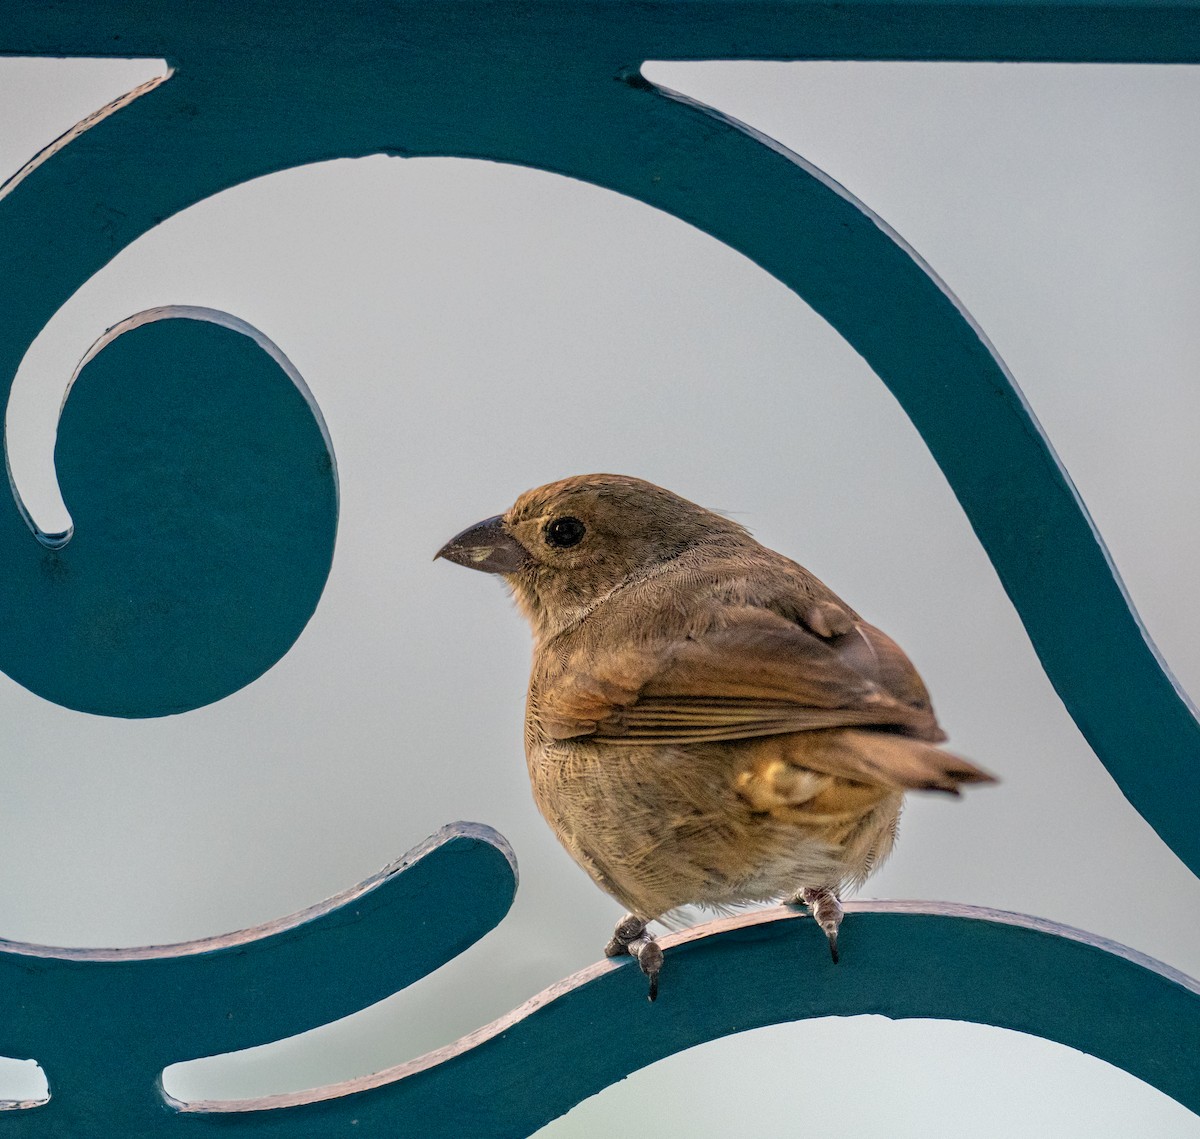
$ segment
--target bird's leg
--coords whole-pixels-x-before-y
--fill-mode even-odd
[[[814,919],[827,936],[833,963],[837,964],[839,959],[837,943],[839,927],[844,916],[844,912],[836,895],[830,889],[823,888],[805,888],[799,891],[789,900],[788,904],[804,904]]]
[[[628,913],[618,922],[611,939],[605,949],[606,957],[616,957],[628,954],[634,957],[649,983],[648,998],[652,1003],[657,999],[659,975],[663,960],[663,954],[656,941],[648,934],[646,921]]]

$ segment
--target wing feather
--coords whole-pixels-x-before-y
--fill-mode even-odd
[[[721,622],[703,631],[650,643],[619,640],[620,649],[604,652],[593,643],[558,660],[555,670],[535,685],[539,719],[556,740],[593,736],[614,744],[677,744],[742,739],[838,727],[888,727],[935,742],[943,738],[917,673],[900,650],[880,632],[859,621],[845,634],[826,639],[768,609],[747,606],[723,612]]]

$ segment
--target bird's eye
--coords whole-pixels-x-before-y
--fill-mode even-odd
[[[545,526],[545,535],[547,543],[554,547],[565,548],[577,545],[584,537],[586,530],[585,525],[577,518],[567,516],[554,519]]]

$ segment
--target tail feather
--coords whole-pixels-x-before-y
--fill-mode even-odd
[[[995,777],[959,755],[917,739],[887,732],[846,729],[828,733],[829,738],[822,758],[828,761],[821,766],[827,773],[907,790],[933,790],[958,796],[960,784],[995,783]]]
[[[747,745],[747,762],[737,778],[738,792],[755,810],[802,815],[805,821],[855,818],[908,790],[936,791],[957,796],[961,785],[995,782],[995,777],[964,758],[928,742],[891,732],[865,729],[834,729],[758,739]]]

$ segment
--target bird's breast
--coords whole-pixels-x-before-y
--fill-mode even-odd
[[[654,917],[686,904],[719,905],[775,899],[807,885],[830,885],[864,875],[885,837],[888,848],[901,796],[891,794],[881,808],[880,795],[845,803],[849,809],[831,813],[828,793],[820,811],[767,809],[746,793],[746,774],[755,770],[767,741],[740,741],[703,745],[659,746],[612,746],[596,740],[551,741],[532,731],[527,760],[535,802],[566,850],[602,887],[639,916]]]

